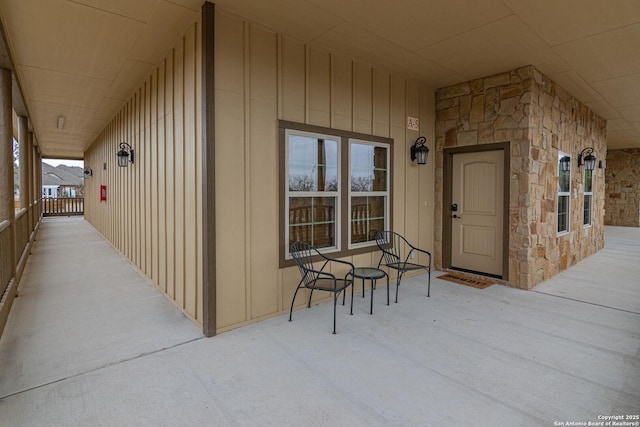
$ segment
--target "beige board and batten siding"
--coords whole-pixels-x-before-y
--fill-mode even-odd
[[[433,247],[434,167],[431,158],[426,166],[418,166],[409,160],[409,148],[418,136],[426,136],[432,149],[435,101],[433,90],[386,70],[317,48],[310,44],[261,27],[233,14],[218,10],[215,16],[215,128],[216,234],[217,331],[221,332],[288,311],[300,275],[295,267],[279,268],[279,166],[278,119],[392,138],[394,142],[392,171],[393,229],[406,235],[412,242],[429,250]],[[349,257],[349,261],[362,266],[377,265],[378,251]],[[420,132],[407,130],[407,116],[420,118]],[[308,294],[297,298],[297,307],[303,307]],[[327,297],[316,292],[319,301]]]
[[[85,218],[108,240],[124,254],[190,318],[198,324],[202,325],[202,196],[201,97],[201,19],[197,20],[177,42],[164,59],[129,98],[85,153],[85,165],[93,170],[93,176],[85,181]],[[120,142],[128,142],[135,151],[134,163],[125,168],[118,167],[116,156]],[[99,202],[100,185],[107,186],[107,201]]]

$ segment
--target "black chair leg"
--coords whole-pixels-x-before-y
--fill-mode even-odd
[[[374,281],[372,278],[371,283],[371,290],[370,313],[372,316],[373,308],[373,301],[374,285]],[[364,279],[363,281],[363,289],[364,287]]]
[[[333,334],[336,334],[336,322],[337,300],[339,296],[337,293],[334,293],[334,298],[333,317]]]
[[[311,302],[314,289],[312,287],[310,294],[308,304],[308,308],[310,308],[310,306]]]
[[[350,315],[353,315],[353,309],[354,291],[354,287],[355,287],[353,283],[351,285],[351,302]],[[345,290],[345,296],[346,294],[346,288]]]
[[[401,282],[404,272],[399,272],[398,275],[396,286],[396,294],[395,303],[398,303],[398,292],[399,286]]]
[[[343,303],[342,301],[343,306],[345,305],[346,295],[346,290],[345,288],[343,295]],[[352,285],[352,297],[353,295],[353,290],[354,282]],[[363,291],[364,293],[364,288]]]
[[[389,283],[389,279],[388,275],[386,275],[386,279],[387,297],[387,305],[389,305],[389,289],[390,285]]]
[[[290,316],[289,321],[292,321],[292,312],[296,296],[297,296],[297,292],[299,291],[300,287],[298,287],[294,293],[294,296],[293,296],[291,305],[290,310]]]

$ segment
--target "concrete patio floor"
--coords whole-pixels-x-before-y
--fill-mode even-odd
[[[436,279],[442,272],[434,272],[430,299],[426,297],[425,275],[403,281],[398,304],[384,305],[383,291],[377,290],[373,315],[368,315],[369,299],[355,298],[353,317],[341,305],[338,310],[338,335],[331,335],[331,305],[323,304],[295,312],[292,323],[284,315],[208,338],[91,227],[80,218],[45,219],[0,343],[0,426],[292,426],[554,426],[569,422],[600,422],[602,416],[640,414],[640,229],[612,227],[606,229],[606,248],[529,292],[496,285],[480,290]]]

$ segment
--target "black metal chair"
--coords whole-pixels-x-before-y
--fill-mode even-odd
[[[381,265],[398,271],[398,276],[396,286],[396,304],[398,301],[398,290],[404,273],[409,271],[426,270],[428,274],[428,289],[427,296],[430,297],[431,253],[416,247],[411,244],[401,235],[392,231],[381,231],[376,236],[376,242],[379,248],[382,252],[380,260],[378,264],[379,269]],[[428,259],[428,264],[419,264],[417,257],[420,253],[427,255]]]
[[[311,290],[309,297],[308,307],[310,307],[313,291],[316,290],[325,291],[333,293],[334,305],[333,312],[333,334],[336,334],[336,309],[338,297],[341,292],[345,292],[348,287],[353,285],[353,273],[354,265],[346,261],[332,259],[322,254],[313,246],[306,242],[296,241],[290,245],[290,252],[299,269],[302,278],[294,294],[291,305],[289,322],[292,320],[292,313],[295,300],[297,294],[300,289],[306,288]],[[344,278],[339,278],[324,269],[334,263],[344,264],[349,267],[349,271]],[[317,262],[319,256],[320,261],[324,262],[319,270],[314,265],[314,257]],[[351,300],[351,314],[353,314],[353,289],[352,287]]]

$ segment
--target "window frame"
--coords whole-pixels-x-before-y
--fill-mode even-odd
[[[586,228],[593,226],[593,170],[587,170],[585,167],[583,175],[583,227]],[[590,185],[590,191],[587,191],[587,173],[589,173]],[[588,210],[588,215],[589,221],[585,223],[585,214]],[[587,208],[587,196],[589,196],[588,209]]]
[[[318,133],[289,129],[285,129],[285,166],[284,173],[287,178],[289,177],[289,155],[288,144],[290,135],[327,140],[336,140],[338,145],[337,154],[337,181],[338,189],[335,191],[294,191],[290,190],[289,179],[285,180],[284,190],[285,194],[285,203],[284,212],[289,212],[291,198],[335,198],[335,210],[334,214],[335,232],[335,241],[333,246],[318,248],[321,253],[330,253],[340,251],[341,247],[340,234],[341,236],[340,222],[336,213],[341,212],[341,205],[340,188],[342,184],[341,173],[341,148],[342,142],[340,137],[326,133]],[[284,230],[285,234],[285,239],[286,251],[285,255],[287,259],[291,259],[288,249],[289,236],[290,230],[288,219],[288,213],[285,222],[287,225]],[[313,220],[310,224],[316,224]]]
[[[338,155],[339,159],[338,168],[339,181],[338,186],[338,200],[335,214],[336,232],[336,247],[319,249],[324,252],[336,258],[371,252],[378,250],[374,241],[361,245],[350,246],[350,220],[349,211],[351,182],[350,175],[350,140],[363,141],[372,144],[387,144],[388,148],[387,165],[388,163],[387,180],[388,197],[386,207],[386,226],[390,227],[393,222],[393,176],[394,154],[394,140],[390,138],[295,122],[283,120],[278,120],[279,158],[278,188],[279,208],[278,215],[279,233],[279,269],[295,265],[288,252],[289,240],[289,223],[288,200],[289,196],[288,157],[288,135],[292,132],[296,134],[305,133],[312,137],[320,135],[339,140]]]
[[[354,249],[372,246],[377,246],[375,241],[370,241],[352,243],[352,226],[353,222],[352,217],[352,198],[357,197],[383,197],[385,202],[384,205],[384,230],[388,230],[390,225],[389,220],[390,208],[389,203],[390,193],[389,178],[391,170],[390,157],[391,149],[391,145],[387,143],[375,142],[353,138],[349,138],[348,143],[349,144],[348,151],[349,156],[347,161],[349,169],[348,179],[350,183],[347,185],[348,195],[347,199],[348,201],[347,207],[348,223],[347,233],[348,243],[348,249]],[[386,178],[385,183],[386,189],[382,191],[353,192],[351,184],[352,176],[352,164],[351,160],[352,152],[352,147],[354,144],[365,145],[384,148],[387,150],[386,165],[385,164]],[[370,221],[369,216],[366,221]]]
[[[560,181],[562,172],[560,164],[560,160],[565,157],[569,157],[570,160],[572,155],[559,151],[557,164],[558,178],[557,197],[556,214],[557,218],[556,225],[557,237],[570,233],[571,229],[571,171],[572,173],[571,161],[569,161],[569,170],[568,172],[569,176],[568,191],[561,191]],[[560,230],[560,200],[565,196],[567,200],[566,209],[566,222],[565,220],[566,230]]]

